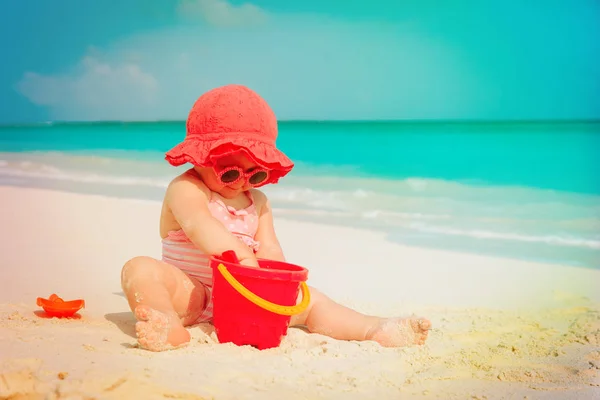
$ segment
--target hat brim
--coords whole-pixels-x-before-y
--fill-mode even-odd
[[[174,147],[166,153],[165,158],[171,165],[178,166],[188,163],[198,166],[205,167],[210,167],[214,165],[217,159],[227,155],[235,154],[242,151],[257,164],[265,168],[270,170],[269,179],[265,184],[270,183],[275,183],[282,177],[291,171],[294,166],[293,162],[282,152],[272,145],[258,140],[245,138],[239,141],[228,139],[205,141],[195,138],[188,138]]]

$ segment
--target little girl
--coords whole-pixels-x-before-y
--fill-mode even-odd
[[[233,249],[244,266],[258,267],[257,258],[286,261],[274,230],[271,206],[266,196],[257,187],[275,183],[292,169],[293,164],[275,145],[277,134],[277,119],[266,102],[252,90],[240,85],[228,85],[208,91],[195,102],[186,122],[187,134],[185,140],[166,154],[167,161],[175,167],[190,162],[194,166],[173,180],[166,191],[160,219],[160,234],[162,238],[162,260],[138,256],[124,264],[121,275],[122,287],[137,320],[136,331],[139,346],[152,351],[160,351],[186,345],[190,340],[190,334],[184,327],[212,320],[212,271],[209,266],[209,257]],[[386,318],[364,315],[338,304],[311,287],[311,303],[303,313],[292,317],[290,325],[305,325],[309,331],[342,340],[372,340],[389,347],[423,344],[431,327],[430,321],[423,318]]]

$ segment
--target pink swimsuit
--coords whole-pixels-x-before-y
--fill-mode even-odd
[[[211,294],[212,290],[212,270],[209,265],[209,256],[204,253],[193,244],[182,230],[168,232],[168,236],[162,240],[162,260],[178,268],[190,276],[199,280],[205,287],[207,291],[208,301],[204,311],[195,323],[206,322],[212,319],[213,311]],[[258,217],[253,198],[250,192],[245,192],[252,203],[246,208],[239,210],[225,204],[219,199],[212,196],[208,205],[209,209],[214,217],[223,223],[226,228],[257,253],[260,243],[254,240],[258,225]]]

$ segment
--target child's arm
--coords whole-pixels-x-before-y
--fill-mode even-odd
[[[255,239],[260,242],[259,250],[256,255],[257,258],[269,259],[279,261],[285,261],[282,249],[278,240],[275,232],[271,208],[267,197],[261,192],[255,189],[253,193],[255,200],[260,211],[259,220],[259,224]]]
[[[213,217],[208,207],[209,191],[201,181],[184,175],[174,180],[168,188],[165,200],[174,217],[191,242],[203,252],[210,255],[219,255],[228,250],[234,250],[242,265],[259,267],[256,258],[252,250],[237,238],[219,221]]]

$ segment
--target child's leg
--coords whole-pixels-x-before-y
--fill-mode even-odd
[[[306,325],[310,332],[326,335],[341,340],[373,340],[386,347],[398,347],[424,343],[431,328],[431,322],[424,318],[384,318],[362,314],[335,302],[315,289],[310,287],[311,297],[311,302],[308,308],[304,313],[292,317],[291,325]]]
[[[159,351],[189,343],[190,333],[183,327],[192,323],[204,310],[206,299],[206,292],[204,286],[199,281],[192,279],[176,267],[149,257],[137,257],[125,263],[121,275],[121,284],[130,306],[137,319],[136,330],[139,346],[154,351]]]

